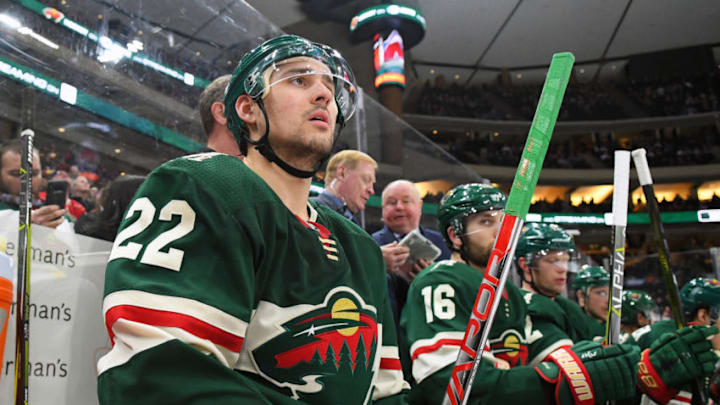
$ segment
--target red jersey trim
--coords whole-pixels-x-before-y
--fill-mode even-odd
[[[177,327],[186,331],[200,338],[209,340],[216,345],[224,347],[234,352],[239,352],[241,351],[244,338],[240,336],[227,332],[199,319],[187,315],[174,312],[151,309],[129,305],[117,305],[106,312],[106,327],[110,336],[111,341],[114,345],[114,334],[112,331],[112,325],[120,318],[153,326],[172,327]]]

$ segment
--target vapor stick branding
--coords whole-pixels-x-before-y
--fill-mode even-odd
[[[445,404],[467,403],[474,378],[482,356],[478,355],[485,347],[499,301],[497,291],[503,289],[512,260],[507,260],[513,256],[517,242],[543,162],[556,121],[574,61],[574,56],[570,53],[559,53],[554,55],[550,65],[537,108],[506,205],[504,217],[484,274],[484,278],[478,293],[457,360],[453,369],[444,400]]]
[[[625,233],[627,221],[627,210],[629,179],[630,151],[615,151],[615,159],[612,220],[613,230],[613,251],[611,271],[610,300],[606,326],[605,341],[608,344],[618,343],[621,323],[622,298],[624,277],[625,245]]]

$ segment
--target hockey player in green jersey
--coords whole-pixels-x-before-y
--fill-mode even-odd
[[[714,279],[696,278],[687,283],[680,291],[680,298],[682,302],[684,314],[689,325],[720,327],[720,282]],[[671,336],[687,332],[688,327],[678,330],[674,320],[662,320],[642,327],[632,332],[627,341],[637,345],[643,351],[654,347],[660,343],[667,341]],[[656,403],[667,403],[672,400],[676,403],[690,403],[692,398],[689,386],[681,390],[661,385],[653,389],[644,390],[644,393],[649,395]],[[711,338],[711,345],[715,351],[720,350],[720,335],[716,334]],[[644,303],[645,308],[650,303]],[[643,352],[643,362],[645,357]]]
[[[412,283],[401,319],[401,325],[406,331],[412,364],[413,387],[409,401],[414,404],[437,404],[441,402],[450,377],[452,367],[462,344],[465,329],[498,228],[505,198],[501,192],[492,186],[480,184],[464,184],[452,189],[441,201],[438,213],[439,227],[453,253],[451,260],[438,263],[423,271]],[[536,338],[534,330],[526,328],[525,318],[517,313],[523,306],[517,287],[507,283],[491,334],[504,336],[509,350],[514,345],[515,351],[505,351],[507,361],[489,353],[485,353],[468,403],[487,403],[578,404],[603,403],[607,400],[626,398],[635,394],[635,366],[639,357],[638,350],[632,346],[618,345],[603,349],[598,343],[581,342],[571,347],[563,347],[535,367],[525,366],[519,360],[526,354],[520,348],[525,342]],[[706,335],[699,332],[693,336],[675,342],[689,358],[696,358],[687,345],[704,341]],[[707,351],[700,342],[700,351]],[[515,367],[508,369],[515,358]]]
[[[631,334],[637,330],[653,323],[653,312],[657,310],[657,305],[649,294],[640,290],[624,290],[622,298],[621,329],[624,334]],[[621,341],[624,339],[621,335]]]
[[[538,325],[544,324],[543,329],[557,329],[561,335],[546,333],[544,345],[551,351],[558,347],[582,340],[600,339],[602,334],[594,323],[575,302],[561,295],[565,291],[570,263],[575,253],[575,245],[572,236],[558,225],[543,223],[529,223],[524,226],[515,251],[515,264],[521,278],[529,313]]]
[[[584,310],[591,333],[595,336],[603,336],[605,331],[605,325],[608,312],[609,301],[608,297],[610,276],[606,270],[599,266],[583,266],[577,273],[573,281],[573,291],[580,307]]]
[[[249,404],[316,403],[320,404],[401,403],[408,384],[403,381],[380,248],[362,229],[326,207],[308,203],[310,177],[330,153],[337,136],[354,111],[357,92],[351,70],[338,51],[296,36],[285,35],[269,40],[244,55],[225,92],[225,109],[230,127],[246,160],[218,153],[206,153],[176,159],[153,171],[138,191],[123,222],[108,261],[103,312],[113,348],[98,361],[98,389],[100,404]]]

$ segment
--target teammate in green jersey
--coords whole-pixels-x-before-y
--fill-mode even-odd
[[[603,333],[595,321],[591,321],[575,302],[561,295],[565,291],[570,263],[575,254],[575,245],[572,236],[556,224],[538,223],[529,223],[524,226],[515,251],[515,264],[522,281],[522,285],[531,314],[539,323],[541,318],[550,324],[554,324],[567,335],[570,342],[586,340],[600,339]],[[553,343],[548,341],[548,346],[552,347]]]
[[[605,324],[608,312],[609,301],[608,297],[610,276],[606,270],[599,266],[583,266],[577,273],[572,283],[575,297],[587,316],[587,323],[592,329],[594,336],[602,336],[605,331]]]
[[[441,402],[456,358],[462,344],[466,326],[499,225],[506,197],[491,185],[466,184],[455,187],[441,201],[438,213],[439,227],[453,253],[451,260],[437,263],[419,274],[411,285],[401,319],[401,326],[405,329],[412,362],[413,388],[409,399],[412,404],[436,404]],[[492,353],[485,353],[470,397],[469,403],[496,403],[571,404],[602,403],[606,400],[626,398],[635,395],[635,368],[640,353],[635,347],[620,345],[603,349],[598,343],[586,342],[560,348],[534,367],[524,365],[528,351],[543,334],[534,328],[524,312],[525,304],[518,288],[511,284],[507,284],[490,334],[506,344],[502,351],[495,345]],[[705,335],[699,334],[688,341],[696,342],[704,339]],[[694,355],[687,350],[688,357]]]
[[[623,333],[627,334],[631,334],[637,330],[653,323],[653,312],[657,311],[657,305],[649,294],[640,290],[624,290],[622,298],[621,327]]]
[[[332,48],[290,34],[271,39],[245,54],[225,90],[226,117],[245,159],[217,153],[207,153],[176,159],[153,171],[137,193],[120,228],[107,267],[103,312],[113,347],[98,363],[98,389],[100,404],[337,403],[402,403],[407,383],[403,381],[381,252],[372,238],[359,227],[326,207],[308,203],[310,177],[331,151],[337,135],[354,111],[357,93],[352,72],[340,54]]]
[[[720,326],[720,282],[714,279],[700,278],[695,278],[682,287],[680,295],[686,319],[689,325],[704,326]],[[635,343],[642,350],[655,347],[660,342],[664,342],[670,336],[682,333],[686,328],[678,330],[674,320],[663,320],[641,327],[633,332],[627,341]],[[656,389],[645,391],[655,402],[664,403],[673,400],[679,403],[690,402],[692,397],[688,386],[682,390],[661,386]],[[720,349],[720,335],[716,334],[711,339],[712,346],[716,351]]]

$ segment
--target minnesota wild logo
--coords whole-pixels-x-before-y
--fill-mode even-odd
[[[490,350],[496,357],[506,361],[513,367],[527,364],[528,348],[523,342],[521,335],[516,331],[511,329],[506,331],[498,338],[490,340]]]
[[[337,287],[328,293],[323,303],[281,324],[282,333],[265,342],[252,351],[252,355],[262,375],[277,385],[291,390],[293,398],[319,403],[342,398],[364,400],[369,394],[378,343],[378,329],[376,308],[366,304],[354,290],[346,287]]]

